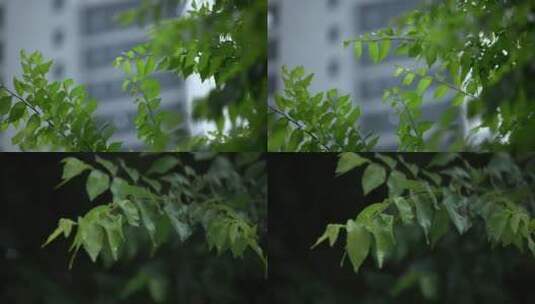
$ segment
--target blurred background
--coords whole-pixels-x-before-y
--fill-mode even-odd
[[[359,124],[364,134],[371,131],[381,137],[376,149],[386,151],[396,150],[396,127],[398,123],[398,117],[390,107],[381,101],[384,90],[400,84],[400,80],[392,76],[396,63],[411,68],[418,67],[411,58],[389,56],[381,64],[374,64],[366,54],[359,60],[355,59],[352,47],[343,48],[343,41],[353,39],[363,34],[391,25],[395,18],[412,9],[416,8],[431,0],[269,0],[268,22],[269,56],[268,74],[270,98],[271,103],[276,92],[284,89],[281,76],[281,68],[284,64],[290,68],[303,65],[307,73],[314,73],[315,77],[311,87],[313,92],[325,91],[336,87],[342,95],[350,94],[354,104],[360,106],[362,114]],[[447,97],[443,102],[424,103],[423,116],[425,120],[435,121],[439,119],[447,107],[449,102]],[[463,124],[468,123],[459,118],[455,128],[463,129]],[[444,138],[444,142],[450,142],[452,138]]]
[[[167,303],[207,304],[214,303],[235,304],[270,303],[265,296],[267,282],[264,277],[263,267],[254,253],[247,252],[242,260],[234,259],[229,252],[219,256],[214,252],[208,252],[204,234],[197,230],[187,242],[181,243],[175,234],[153,254],[148,234],[142,230],[129,229],[125,231],[128,241],[118,262],[108,264],[104,258],[93,264],[85,252],[80,251],[70,271],[68,267],[70,255],[68,249],[72,240],[58,240],[44,248],[40,247],[56,227],[59,219],[63,217],[76,219],[98,204],[108,203],[112,196],[107,192],[91,204],[85,190],[85,178],[76,178],[61,188],[55,189],[61,179],[62,170],[61,159],[74,155],[84,161],[94,160],[94,154],[24,153],[0,153],[0,200],[2,207],[0,214],[0,303],[35,304],[103,304],[126,303],[132,304]],[[154,160],[149,157],[141,157],[136,153],[114,154],[114,158],[123,158],[126,163],[139,170],[146,170]],[[207,162],[195,161],[191,154],[180,154],[181,161],[199,172],[206,172]],[[223,156],[229,158],[236,157],[235,154]],[[100,155],[106,159],[110,155]]]
[[[142,150],[142,143],[136,138],[134,120],[137,108],[132,98],[121,88],[124,77],[121,71],[112,66],[113,60],[122,53],[147,40],[150,25],[142,26],[135,23],[127,27],[121,26],[117,20],[118,14],[137,7],[143,0],[0,0],[0,79],[8,88],[12,88],[12,78],[22,74],[19,55],[21,48],[29,52],[38,51],[42,52],[45,58],[55,60],[49,76],[50,81],[72,78],[76,83],[85,85],[90,96],[98,100],[97,120],[113,124],[116,128],[115,136],[111,139],[124,142],[124,148],[131,150]],[[183,116],[183,131],[187,134],[201,134],[214,127],[201,122],[195,124],[191,119],[192,102],[198,97],[204,97],[212,87],[212,83],[208,80],[203,83],[199,77],[192,76],[185,80],[169,73],[161,73],[156,76],[161,85],[162,109],[176,111]],[[181,16],[191,9],[191,0],[185,0],[176,5],[166,7],[163,16],[167,18]],[[9,151],[14,149],[10,139],[14,135],[8,132],[0,135],[0,150]]]
[[[457,232],[452,230],[439,241],[433,250],[427,246],[422,231],[417,225],[396,228],[396,246],[393,254],[385,263],[384,268],[379,270],[373,258],[368,258],[356,275],[347,259],[343,268],[339,266],[343,253],[344,242],[338,241],[332,249],[325,243],[313,250],[309,249],[330,223],[344,223],[370,204],[383,201],[387,194],[386,185],[364,197],[359,185],[363,169],[353,170],[339,177],[334,177],[338,157],[335,153],[286,154],[270,154],[268,170],[269,194],[269,214],[270,292],[274,303],[308,304],[401,303],[452,303],[465,304],[488,303],[509,303],[522,304],[532,303],[535,296],[532,282],[535,275],[535,260],[528,250],[522,253],[515,248],[498,246],[493,249],[485,237],[485,228],[481,222],[461,237]],[[423,166],[427,164],[434,155],[430,153],[411,153],[403,155],[407,161]],[[464,155],[474,167],[484,163],[490,158],[488,154]]]

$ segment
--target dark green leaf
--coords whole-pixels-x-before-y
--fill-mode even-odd
[[[26,107],[24,103],[22,102],[18,102],[10,109],[9,120],[11,122],[15,122],[19,120],[23,116],[26,111]]]
[[[413,201],[415,205],[416,209],[417,221],[424,231],[426,238],[427,243],[429,244],[429,233],[431,228],[433,216],[433,209],[430,203],[426,201],[422,201],[418,196],[414,196],[414,200]]]
[[[95,161],[100,164],[110,172],[113,176],[117,175],[118,168],[110,161],[106,160],[102,158],[97,155],[95,155]]]
[[[345,152],[347,153],[341,153],[337,164],[336,173],[337,176],[344,174],[349,171],[362,165],[369,162],[367,159],[362,157],[355,153],[349,152]]]
[[[162,157],[155,161],[151,166],[147,173],[148,174],[164,174],[176,166],[179,162],[177,158],[173,156],[168,155],[163,157]]]
[[[11,96],[2,96],[0,99],[0,116],[3,115],[7,114],[10,111],[12,100]]]
[[[397,208],[403,223],[406,224],[411,224],[414,220],[414,215],[413,210],[409,202],[405,199],[401,197],[396,197],[393,199]]]
[[[87,180],[86,187],[87,192],[90,200],[92,201],[101,194],[106,191],[109,187],[109,176],[101,171],[99,170],[92,170]]]
[[[370,235],[362,225],[351,220],[348,220],[346,226],[347,235],[346,248],[345,248],[348,256],[353,266],[354,271],[357,272],[364,261],[368,255],[370,247]]]
[[[385,170],[381,165],[375,164],[370,164],[365,170],[362,179],[362,183],[363,191],[364,195],[366,195],[384,183],[386,178],[386,174]]]
[[[399,171],[395,170],[393,171],[392,171],[388,179],[387,184],[389,191],[389,196],[391,197],[395,197],[403,194],[403,193],[407,188],[407,180],[405,174]]]
[[[439,240],[449,231],[449,222],[448,213],[445,208],[441,208],[434,213],[433,221],[430,232],[431,246],[434,247]]]

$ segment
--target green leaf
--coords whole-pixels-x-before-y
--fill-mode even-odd
[[[61,161],[64,165],[62,177],[62,182],[56,187],[59,187],[67,182],[71,179],[79,175],[85,171],[91,169],[91,166],[83,162],[76,158],[72,157],[67,157],[69,158],[66,158]]]
[[[448,213],[450,218],[454,224],[460,234],[464,233],[470,228],[470,224],[469,219],[465,216],[461,215],[458,210],[459,202],[463,198],[461,198],[450,193],[451,194],[445,194],[445,197],[442,203],[445,207]]]
[[[491,214],[487,222],[486,221],[487,227],[487,231],[492,240],[499,241],[505,229],[505,228],[509,221],[511,214],[507,212],[505,208],[499,207]]]
[[[113,176],[117,175],[118,167],[114,165],[111,161],[106,160],[102,158],[97,155],[95,155],[95,161],[100,164],[110,172]]]
[[[341,153],[337,164],[336,173],[337,176],[344,174],[353,169],[361,166],[364,164],[369,162],[369,160],[358,155],[358,154],[351,152],[347,152],[345,153]]]
[[[86,214],[79,222],[79,231],[81,239],[82,244],[84,248],[90,257],[93,262],[95,262],[97,258],[103,247],[104,232],[102,228],[99,224],[99,219],[106,210],[107,212],[107,206],[100,206],[93,209]]]
[[[24,84],[16,78],[13,78],[13,84],[16,92],[19,96],[23,96],[25,91]]]
[[[433,215],[433,210],[431,205],[426,201],[421,201],[418,196],[414,196],[414,202],[416,210],[417,220],[420,225],[424,231],[425,236],[428,244],[430,243],[429,238],[429,233],[431,228]]]
[[[445,208],[441,208],[434,213],[433,221],[430,232],[431,246],[434,247],[439,240],[449,231],[449,222],[448,213]]]
[[[158,97],[160,93],[160,83],[156,80],[152,78],[148,78],[141,82],[141,90],[142,90],[144,94],[143,94],[147,101],[153,100],[154,99]]]
[[[399,171],[395,170],[393,171],[392,171],[388,179],[387,184],[389,191],[389,196],[391,197],[395,197],[401,195],[407,188],[407,180],[405,174]]]
[[[106,191],[109,187],[109,176],[106,174],[99,170],[92,170],[87,180],[86,188],[90,201],[92,201],[101,194]]]
[[[349,258],[353,266],[354,271],[357,272],[369,253],[370,245],[370,235],[362,225],[351,220],[348,220],[346,226],[347,235],[346,246],[346,251]]]
[[[162,157],[155,161],[151,166],[147,173],[148,174],[164,174],[176,166],[179,162],[177,158],[173,156],[168,155],[163,157]]]
[[[15,122],[19,120],[23,116],[26,111],[26,107],[24,103],[22,102],[17,102],[11,109],[10,111],[9,118],[8,118],[10,122]]]
[[[360,212],[358,216],[357,217],[357,222],[365,224],[369,223],[373,218],[384,211],[389,206],[388,202],[383,202],[381,203],[375,203],[368,206]]]
[[[441,167],[447,165],[458,157],[458,153],[437,153],[430,162],[427,167]]]
[[[434,96],[435,99],[439,99],[443,97],[449,90],[449,87],[445,85],[439,85],[435,91]]]
[[[377,61],[381,61],[385,59],[388,55],[391,45],[391,40],[389,39],[385,39],[381,41],[380,49],[379,60]]]
[[[326,229],[322,236],[320,236],[316,242],[311,248],[312,249],[319,245],[320,244],[324,241],[328,239],[329,240],[329,244],[331,247],[335,244],[337,239],[338,239],[340,229],[343,225],[329,224]]]
[[[137,182],[138,181],[140,176],[138,171],[136,169],[128,167],[124,161],[125,160],[120,159],[119,161],[121,166],[126,172],[133,182]]]
[[[165,212],[169,218],[175,230],[179,236],[181,241],[183,242],[191,236],[192,232],[191,228],[187,221],[187,211],[188,205],[179,205],[172,203],[167,203],[164,207]]]
[[[427,89],[428,89],[431,84],[433,80],[434,79],[430,76],[426,76],[419,81],[416,92],[419,94],[417,95],[423,95]]]
[[[11,96],[2,96],[0,99],[0,116],[3,115],[7,114],[10,111],[12,100]]]
[[[380,58],[379,57],[379,47],[377,42],[375,41],[373,41],[368,43],[368,47],[369,55],[372,60],[374,63],[378,63]]]
[[[131,201],[127,200],[122,200],[117,202],[117,204],[120,208],[125,216],[128,224],[133,226],[138,227],[139,225],[140,218],[139,213],[136,207]]]
[[[354,53],[356,58],[359,59],[362,55],[363,46],[362,45],[362,41],[358,40],[354,42]]]
[[[141,179],[154,189],[156,192],[160,192],[161,188],[162,188],[161,184],[157,181],[153,179],[148,178],[144,176],[141,176]]]
[[[109,247],[113,258],[116,262],[118,259],[118,255],[120,246],[124,239],[122,219],[122,214],[117,216],[107,216],[102,218],[98,223],[104,228],[107,238]]]
[[[371,224],[367,226],[368,230],[373,234],[375,240],[375,244],[376,256],[379,268],[382,268],[385,256],[389,254],[394,246],[395,240],[393,232],[393,223],[394,219],[392,215],[382,214],[374,219]]]
[[[365,170],[362,179],[362,186],[364,195],[366,195],[384,183],[386,178],[386,172],[384,168],[380,165],[376,164],[370,164]]]
[[[397,163],[393,158],[386,155],[380,153],[376,153],[375,156],[386,164],[387,164],[390,169],[394,169]]]
[[[155,239],[156,229],[155,223],[156,217],[156,213],[155,209],[151,204],[151,202],[143,201],[136,200],[135,202],[140,212],[143,225],[147,231],[154,246],[156,245]]]
[[[409,202],[410,201],[408,201],[401,197],[395,197],[393,200],[397,208],[403,223],[405,224],[409,224],[413,223],[414,219],[414,214],[411,206]]]
[[[403,84],[408,86],[409,85],[412,83],[415,77],[415,74],[411,72],[407,73],[403,80]]]
[[[46,241],[42,246],[43,247],[47,246],[50,243],[63,233],[64,237],[68,238],[72,230],[72,226],[76,224],[74,221],[67,219],[60,219],[57,227],[54,232],[50,235]]]

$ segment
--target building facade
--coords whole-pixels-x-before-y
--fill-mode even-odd
[[[90,96],[99,101],[96,120],[113,124],[117,128],[113,140],[121,140],[127,149],[140,150],[143,144],[136,138],[134,120],[137,106],[133,98],[121,89],[124,74],[112,66],[113,60],[123,52],[147,40],[147,28],[136,25],[121,27],[116,18],[117,14],[134,7],[139,4],[140,0],[3,0],[0,4],[0,66],[7,86],[11,86],[11,80],[14,75],[21,75],[19,53],[22,48],[29,52],[38,50],[47,58],[54,59],[54,65],[49,76],[49,80],[73,79],[78,83],[85,84]],[[189,120],[190,102],[187,93],[185,81],[173,74],[156,74],[161,86],[162,108],[180,112],[185,119],[184,128],[187,133],[192,126]],[[10,134],[6,134],[1,141],[2,150],[11,150]],[[175,16],[181,13],[182,6],[168,10],[168,16]]]
[[[398,118],[391,108],[381,101],[384,89],[400,84],[398,79],[392,76],[396,63],[407,66],[412,62],[391,55],[382,64],[373,64],[366,55],[359,60],[354,59],[352,48],[343,49],[343,41],[388,25],[391,19],[416,6],[423,0],[269,0],[268,34],[269,44],[269,90],[272,95],[278,90],[282,89],[282,81],[280,71],[283,65],[290,67],[302,65],[308,73],[314,73],[315,77],[311,89],[315,91],[325,91],[332,88],[338,88],[341,94],[350,94],[354,103],[360,106],[362,111],[360,125],[363,132],[372,131],[381,137],[376,149],[385,150],[394,150],[396,146],[395,130],[398,123]],[[425,104],[423,111],[424,117],[429,120],[437,120],[448,103],[439,103]]]

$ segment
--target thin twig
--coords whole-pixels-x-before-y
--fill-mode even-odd
[[[297,121],[291,117],[286,113],[276,108],[271,105],[268,105],[269,109],[281,115],[287,120],[295,125],[298,129],[302,130],[321,145],[327,152],[331,152],[329,148],[324,144],[321,141],[315,134],[307,130]]]

